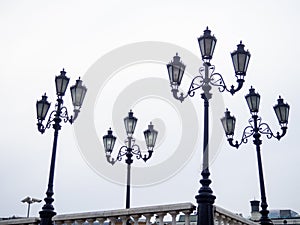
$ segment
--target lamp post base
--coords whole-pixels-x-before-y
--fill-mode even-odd
[[[259,223],[262,225],[273,225],[273,223],[269,217],[268,218],[269,211],[266,209],[267,205],[268,204],[263,204],[263,205],[265,209],[262,209],[260,212],[262,216],[261,217]]]
[[[209,186],[211,182],[212,181],[208,178],[210,174],[208,170],[204,170],[202,173],[203,179],[199,180],[202,185],[202,186],[199,191],[197,196],[195,196],[196,199],[198,204],[197,211],[197,225],[214,225],[214,218],[213,205],[216,198],[217,197],[212,194],[213,192]]]
[[[49,210],[50,211],[46,210],[41,211],[39,212],[41,220],[40,225],[53,225],[52,218],[52,217],[56,215],[56,212]]]
[[[268,218],[266,219],[261,220],[258,222],[262,225],[273,225],[273,222]]]

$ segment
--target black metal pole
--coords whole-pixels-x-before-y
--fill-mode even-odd
[[[126,153],[127,159],[125,161],[127,164],[127,178],[126,195],[126,209],[129,209],[130,207],[130,185],[131,165],[133,163],[132,156],[133,156],[131,151],[132,151],[131,141],[132,137],[128,137],[128,145],[129,147],[125,150],[127,151]]]
[[[46,193],[46,197],[44,200],[46,204],[42,207],[42,211],[39,212],[41,220],[41,221],[40,225],[52,225],[52,217],[57,214],[56,213],[52,204],[54,200],[53,195],[54,194],[53,189],[53,184],[55,167],[56,153],[57,147],[58,133],[61,128],[60,124],[61,120],[60,118],[61,110],[61,106],[63,102],[62,98],[58,98],[57,101],[57,108],[54,120],[53,128],[54,130],[54,136],[52,152],[52,153],[49,176],[48,187]]]
[[[197,216],[197,225],[214,225],[213,212],[213,205],[216,197],[212,194],[213,192],[209,185],[211,184],[211,180],[209,178],[210,174],[209,169],[209,99],[211,99],[212,95],[209,91],[210,91],[211,87],[209,84],[209,73],[208,69],[209,65],[208,63],[204,63],[205,69],[205,73],[204,84],[202,88],[204,92],[201,95],[201,97],[204,101],[204,119],[203,154],[203,159],[202,178],[200,182],[202,186],[198,192],[199,193],[196,198],[198,204],[197,211],[198,211]]]
[[[269,217],[268,216],[269,212],[267,208],[268,207],[264,182],[263,171],[261,155],[260,150],[260,146],[262,143],[262,141],[260,139],[259,129],[257,125],[257,121],[258,117],[257,115],[253,115],[252,117],[254,120],[254,131],[253,138],[254,136],[254,141],[253,141],[256,146],[257,156],[258,165],[259,177],[260,184],[261,198],[261,206],[262,210],[260,211],[261,215],[260,222],[261,225],[271,225],[273,224]]]
[[[27,215],[27,219],[29,217],[30,209],[30,203],[28,201],[28,206]]]
[[[131,164],[127,164],[127,179],[126,194],[126,209],[129,209],[130,207],[130,180],[131,168]]]

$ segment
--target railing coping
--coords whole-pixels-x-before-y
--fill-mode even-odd
[[[240,221],[246,224],[249,224],[255,225],[259,224],[255,222],[245,218],[241,216],[231,212],[225,209],[218,206],[214,205],[214,211],[219,214],[224,215],[229,218],[233,219],[237,221]]]
[[[196,206],[191,203],[181,203],[177,204],[160,205],[145,207],[141,207],[126,209],[109,210],[80,213],[64,214],[57,215],[53,217],[53,221],[63,221],[83,219],[91,219],[106,218],[104,219],[123,216],[144,215],[144,216],[148,214],[152,215],[160,213],[181,212],[187,211],[191,213],[195,210]],[[214,205],[214,212],[217,214],[222,215],[229,218],[233,220],[239,221],[245,224],[253,225],[257,225],[259,223],[256,223],[243,217],[233,213],[218,206]],[[33,217],[30,218],[22,218],[10,220],[1,220],[0,225],[38,224],[41,218]]]
[[[2,224],[3,225],[11,225],[16,224],[14,225],[25,224],[38,224],[38,223],[40,220],[40,218],[35,217],[32,217],[28,218],[21,218],[8,220],[4,219],[6,220],[0,220],[0,225]]]
[[[194,211],[196,207],[191,203],[181,203],[177,204],[160,205],[145,207],[141,207],[126,209],[109,210],[101,211],[87,212],[83,213],[63,214],[57,215],[53,217],[53,221],[63,221],[81,219],[102,218],[107,218],[119,216],[140,215],[154,214],[161,213],[166,213],[176,211],[180,212],[187,211]]]

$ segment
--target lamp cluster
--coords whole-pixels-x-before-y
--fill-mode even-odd
[[[111,133],[113,133],[111,129],[108,130],[107,134],[103,136],[103,143],[106,155],[107,160],[110,164],[114,165],[117,161],[121,161],[123,156],[127,156],[126,157],[125,161],[127,165],[127,178],[126,201],[126,208],[130,208],[130,175],[131,165],[133,162],[132,158],[135,154],[137,159],[141,159],[146,162],[149,158],[150,159],[153,153],[153,149],[155,145],[158,133],[154,128],[151,122],[148,126],[148,129],[144,131],[144,135],[146,144],[148,150],[148,154],[143,154],[139,146],[135,144],[135,140],[133,136],[137,122],[137,118],[133,116],[133,112],[130,110],[127,117],[124,118],[124,122],[125,128],[127,135],[127,140],[125,141],[125,145],[120,148],[115,159],[112,156],[113,149],[116,141],[116,137]]]
[[[214,86],[218,86],[220,91],[223,92],[225,89],[233,95],[236,92],[242,88],[251,55],[250,52],[245,50],[242,41],[237,46],[237,50],[231,53],[231,56],[235,72],[235,75],[237,78],[238,87],[235,89],[233,85],[229,90],[224,81],[222,76],[218,73],[214,73],[214,67],[210,64],[210,60],[212,59],[217,40],[215,36],[211,35],[211,31],[207,27],[203,35],[198,38],[198,42],[203,62],[204,68],[200,68],[200,76],[196,76],[193,80],[191,84],[189,89],[188,94],[184,95],[182,92],[178,97],[178,89],[181,83],[185,70],[186,66],[180,59],[180,58],[177,52],[172,61],[168,65],[167,63],[167,68],[169,76],[170,83],[174,97],[182,102],[188,95],[193,96],[195,90],[202,87],[202,88],[207,94],[210,89],[210,85]],[[209,69],[213,71],[211,74],[209,71]],[[203,70],[205,74],[202,74]]]
[[[50,123],[53,121],[51,115],[55,113],[54,117],[61,117],[66,120],[67,120],[71,123],[74,122],[77,117],[81,107],[87,91],[86,87],[82,85],[82,80],[78,79],[75,84],[70,88],[73,106],[74,106],[74,115],[69,118],[66,108],[62,107],[63,101],[62,99],[65,94],[67,88],[69,83],[69,78],[65,75],[66,73],[63,69],[58,76],[55,77],[56,93],[57,97],[57,101],[56,110],[52,112],[46,126],[43,126],[43,122],[45,119],[49,110],[51,103],[48,102],[46,94],[43,95],[41,100],[37,101],[36,105],[37,117],[38,123],[37,123],[39,131],[44,134],[45,129],[50,127]]]
[[[127,143],[131,143],[130,144],[127,148],[137,147],[137,145],[133,143],[135,141],[133,137],[133,136],[137,122],[137,118],[133,116],[133,112],[130,110],[127,117],[124,118],[124,122],[125,128],[127,135]],[[153,124],[150,122],[149,126],[148,124],[148,129],[144,131],[145,142],[148,150],[148,155],[152,155],[153,149],[155,145],[158,133],[154,128]],[[107,132],[107,134],[103,136],[103,143],[106,155],[110,160],[110,158],[117,138],[112,134],[113,132],[110,128]],[[135,151],[132,153],[136,154],[140,157],[146,161],[152,156],[143,157],[141,151]],[[119,153],[117,159],[120,159],[120,154],[122,153]],[[116,162],[114,161],[108,161],[113,164]]]
[[[282,130],[282,134],[277,133],[277,135],[274,135],[269,127],[266,123],[261,123],[257,125],[261,125],[257,131],[261,133],[266,134],[270,137],[272,136],[278,139],[278,140],[282,138],[286,133],[288,121],[289,113],[290,106],[286,103],[285,104],[283,100],[280,95],[277,100],[277,104],[273,107],[277,118]],[[230,115],[230,111],[226,110],[225,115],[221,120],[225,133],[228,139],[229,143],[235,147],[238,148],[240,144],[242,143],[250,136],[255,132],[253,126],[245,128],[242,139],[239,145],[237,141],[234,145],[233,143],[233,137],[235,129],[236,119],[235,117]],[[262,121],[257,115],[259,111],[260,101],[260,97],[259,93],[256,93],[254,88],[251,87],[248,94],[245,97],[249,110],[253,118],[249,121],[251,126],[252,120],[257,120]],[[250,129],[253,128],[251,133],[248,132],[252,130]]]

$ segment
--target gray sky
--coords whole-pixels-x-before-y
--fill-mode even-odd
[[[235,82],[230,55],[241,39],[252,54],[244,88],[232,98],[227,92],[222,95],[221,99],[237,118],[236,138],[240,138],[250,116],[244,98],[252,84],[261,95],[261,116],[276,132],[279,126],[272,108],[279,94],[291,105],[290,121],[287,135],[280,142],[263,138],[262,153],[267,196],[270,209],[287,208],[300,212],[300,204],[297,198],[300,186],[297,162],[300,154],[297,148],[297,138],[300,110],[296,93],[299,77],[297,69],[300,33],[298,24],[299,19],[299,1],[253,1],[246,3],[239,1],[144,1],[52,1],[48,4],[37,1],[1,1],[0,6],[0,66],[1,86],[0,90],[2,106],[0,166],[1,189],[0,218],[14,215],[25,216],[27,208],[19,201],[28,196],[44,199],[47,183],[53,133],[52,128],[42,135],[36,129],[35,103],[46,91],[53,106],[55,101],[54,75],[58,75],[63,67],[71,79],[71,86],[80,75],[84,81],[86,73],[101,57],[120,47],[137,42],[148,41],[164,42],[177,45],[184,49],[200,57],[197,40],[207,25],[218,40],[212,62],[228,84]],[[168,79],[167,71],[164,65],[157,63],[144,64],[116,68],[114,75],[106,74],[100,70],[95,82],[108,77],[105,83],[99,84],[103,90],[97,94],[97,102],[94,107],[82,110],[94,111],[94,126],[85,130],[87,136],[95,130],[100,139],[111,124],[123,119],[132,105],[140,124],[135,131],[141,133],[151,119],[157,122],[162,130],[159,144],[152,158],[146,166],[138,163],[140,167],[149,167],[166,161],[175,153],[171,151],[179,144],[176,129],[189,118],[177,116],[171,117],[172,107],[164,106],[164,101],[156,100],[138,101],[129,106],[122,106],[118,112],[122,116],[116,118],[111,115],[113,105],[109,99],[114,99],[133,83],[148,77]],[[122,208],[124,207],[124,186],[115,183],[103,178],[85,157],[85,150],[78,141],[78,131],[68,124],[63,124],[59,139],[55,179],[55,208],[58,213],[65,213]],[[211,160],[211,169],[212,189],[217,197],[216,204],[234,212],[241,212],[248,217],[250,209],[249,200],[260,198],[258,185],[256,153],[251,140],[237,150],[230,147],[222,135],[221,139],[212,137],[212,146],[215,140],[218,145]],[[198,120],[195,124],[200,126],[199,139],[193,141],[193,149],[186,149],[191,154],[187,163],[178,166],[176,173],[157,183],[141,185],[132,189],[132,206],[136,207],[140,206],[181,202],[195,202],[194,198],[199,188],[201,161],[203,103],[199,96],[193,98],[192,102],[197,109]],[[224,110],[222,105],[212,119],[217,124]],[[30,215],[37,215],[43,204],[34,204]],[[66,97],[65,105],[71,109],[69,92]],[[189,106],[184,103],[180,105],[174,100],[171,104],[184,108]],[[189,85],[188,78],[183,79],[183,89]],[[124,139],[124,131],[118,130],[122,134],[119,139]],[[189,62],[183,56],[182,60],[189,66]],[[157,55],[163,54],[161,49],[157,49]],[[166,93],[172,94],[166,84]],[[134,91],[138,97],[140,89]],[[82,117],[81,124],[87,119]],[[168,57],[171,59],[175,52]],[[141,52],[141,59],[145,55]],[[223,128],[216,126],[216,130]],[[108,168],[106,163],[103,167]]]

